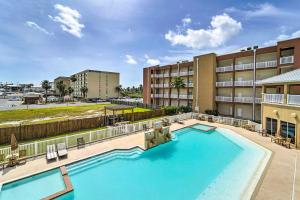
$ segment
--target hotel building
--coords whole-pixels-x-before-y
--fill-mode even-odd
[[[111,72],[92,70],[86,70],[75,74],[73,75],[77,78],[75,82],[71,82],[71,85],[74,89],[74,97],[84,98],[82,93],[81,90],[82,87],[87,87],[88,90],[86,94],[86,98],[89,99],[98,98],[102,99],[117,98],[118,96],[118,92],[115,88],[120,85],[120,74],[116,72]]]
[[[61,80],[66,87],[65,87],[66,89],[71,86],[70,85],[71,82],[70,77],[60,76],[61,77],[56,77],[58,78],[54,79],[53,85],[54,83],[54,88],[55,94],[59,94],[59,91],[57,87],[57,82],[58,84]]]
[[[256,46],[252,48],[248,48],[234,53],[219,55],[212,53],[203,55],[195,56],[192,61],[186,61],[164,66],[155,66],[144,68],[143,73],[143,97],[144,103],[153,104],[164,106],[172,105],[177,106],[177,91],[171,84],[175,77],[180,76],[186,84],[185,88],[180,89],[179,97],[180,105],[191,105],[195,111],[203,113],[207,110],[217,110],[221,115],[244,119],[249,119],[255,121],[261,121],[261,116],[262,86],[256,84],[256,82],[293,70],[300,66],[300,38],[297,38],[278,42],[275,46],[264,47],[260,48]],[[269,93],[278,91],[278,87],[268,88]]]

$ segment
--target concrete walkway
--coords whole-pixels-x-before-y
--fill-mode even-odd
[[[257,189],[254,199],[261,200],[295,200],[300,199],[300,151],[298,150],[286,148],[271,142],[269,137],[263,137],[256,133],[248,131],[242,128],[234,127],[226,125],[195,120],[186,120],[184,126],[176,123],[171,125],[171,131],[176,130],[192,124],[199,123],[225,128],[229,129],[243,136],[272,151],[273,153],[270,163],[264,174]],[[2,183],[13,180],[39,172],[54,168],[95,155],[117,148],[125,149],[137,146],[144,148],[144,137],[143,133],[138,133],[136,134],[122,137],[95,144],[88,145],[84,148],[70,150],[68,158],[56,161],[57,162],[47,163],[44,157],[35,159],[31,161],[29,161],[24,165],[17,166],[16,168],[8,168],[1,172],[0,182]]]

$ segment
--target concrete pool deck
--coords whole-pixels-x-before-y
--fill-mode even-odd
[[[270,199],[275,200],[284,200],[289,199],[293,200],[300,199],[300,150],[288,149],[277,144],[271,142],[269,137],[263,137],[257,133],[248,131],[242,128],[215,123],[211,123],[192,119],[190,120],[186,120],[184,125],[176,123],[171,125],[171,131],[173,131],[196,123],[200,123],[212,126],[229,129],[270,150],[274,153],[264,174],[264,175],[261,179],[253,199],[262,200]],[[68,158],[49,163],[47,163],[45,157],[40,157],[33,160],[28,160],[26,164],[18,166],[14,168],[7,168],[0,172],[1,174],[0,179],[0,183],[3,183],[18,179],[26,176],[65,165],[91,156],[115,149],[128,149],[137,146],[144,148],[144,133],[138,133],[92,144],[80,149],[73,149],[69,150]]]

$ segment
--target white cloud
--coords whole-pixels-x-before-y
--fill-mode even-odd
[[[224,13],[225,14],[212,16],[211,27],[204,29],[187,29],[185,33],[176,32],[172,31],[168,31],[165,35],[165,39],[169,40],[173,46],[176,45],[183,45],[190,48],[199,49],[207,47],[210,48],[214,47],[218,47],[222,45],[231,38],[239,33],[242,28],[242,24],[232,18],[228,15]]]
[[[137,61],[132,57],[134,56],[128,55],[124,56],[126,57],[125,61],[127,64],[136,65],[137,63]]]
[[[192,21],[192,19],[190,17],[186,17],[182,19],[183,26],[185,26],[189,25]]]
[[[80,24],[78,20],[81,18],[81,14],[75,9],[70,8],[70,7],[59,4],[56,4],[55,6],[54,4],[54,8],[59,11],[58,16],[53,17],[49,15],[50,19],[51,19],[55,22],[61,23],[60,24],[60,28],[61,26],[62,30],[71,34],[76,37],[81,38],[82,36],[82,30],[85,26],[84,24]]]
[[[36,23],[31,21],[26,21],[25,24],[27,26],[34,29],[39,31],[45,34],[49,35],[53,35],[53,33],[48,32],[48,31],[40,26]]]
[[[278,8],[273,5],[269,3],[261,3],[263,4],[258,4],[252,5],[254,4],[248,4],[247,8],[243,9],[239,9],[234,7],[227,8],[226,7],[225,12],[232,13],[236,13],[242,15],[243,15],[248,18],[256,17],[271,16],[285,16],[292,15],[291,12],[288,12]]]
[[[300,37],[300,30],[298,30],[290,34],[281,34],[276,37],[276,39],[270,40],[268,41],[263,44],[265,46],[269,46],[274,45],[279,41],[291,39]]]
[[[147,64],[152,66],[159,65],[160,64],[160,60],[151,58],[146,54],[145,56],[146,62]]]

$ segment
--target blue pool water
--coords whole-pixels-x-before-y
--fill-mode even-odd
[[[12,183],[3,185],[3,186],[0,192],[0,199],[7,200],[23,200],[40,199],[48,196],[64,189],[65,189],[65,186],[60,172],[59,169],[56,169],[26,178]]]
[[[266,155],[265,150],[237,135],[226,131],[226,129],[218,129],[208,132],[189,127],[173,132],[174,137],[172,141],[154,148],[144,151],[138,148],[127,151],[118,150],[69,165],[67,167],[74,191],[60,197],[59,200],[97,199],[121,200],[154,200],[167,199],[176,200],[192,200],[196,199],[207,200],[237,200],[242,199],[252,182],[253,178]],[[8,192],[8,188],[12,188],[10,192],[18,191],[19,184],[13,185],[8,184],[6,189],[4,185],[0,194],[0,200],[14,199],[16,200],[25,198],[10,198]],[[27,182],[27,186],[19,189],[23,191],[23,193],[28,191],[34,193],[38,190],[40,194],[45,186],[37,185],[33,186],[31,182]],[[47,180],[46,186],[51,185],[60,184],[60,177]],[[39,199],[37,194],[32,199]]]

